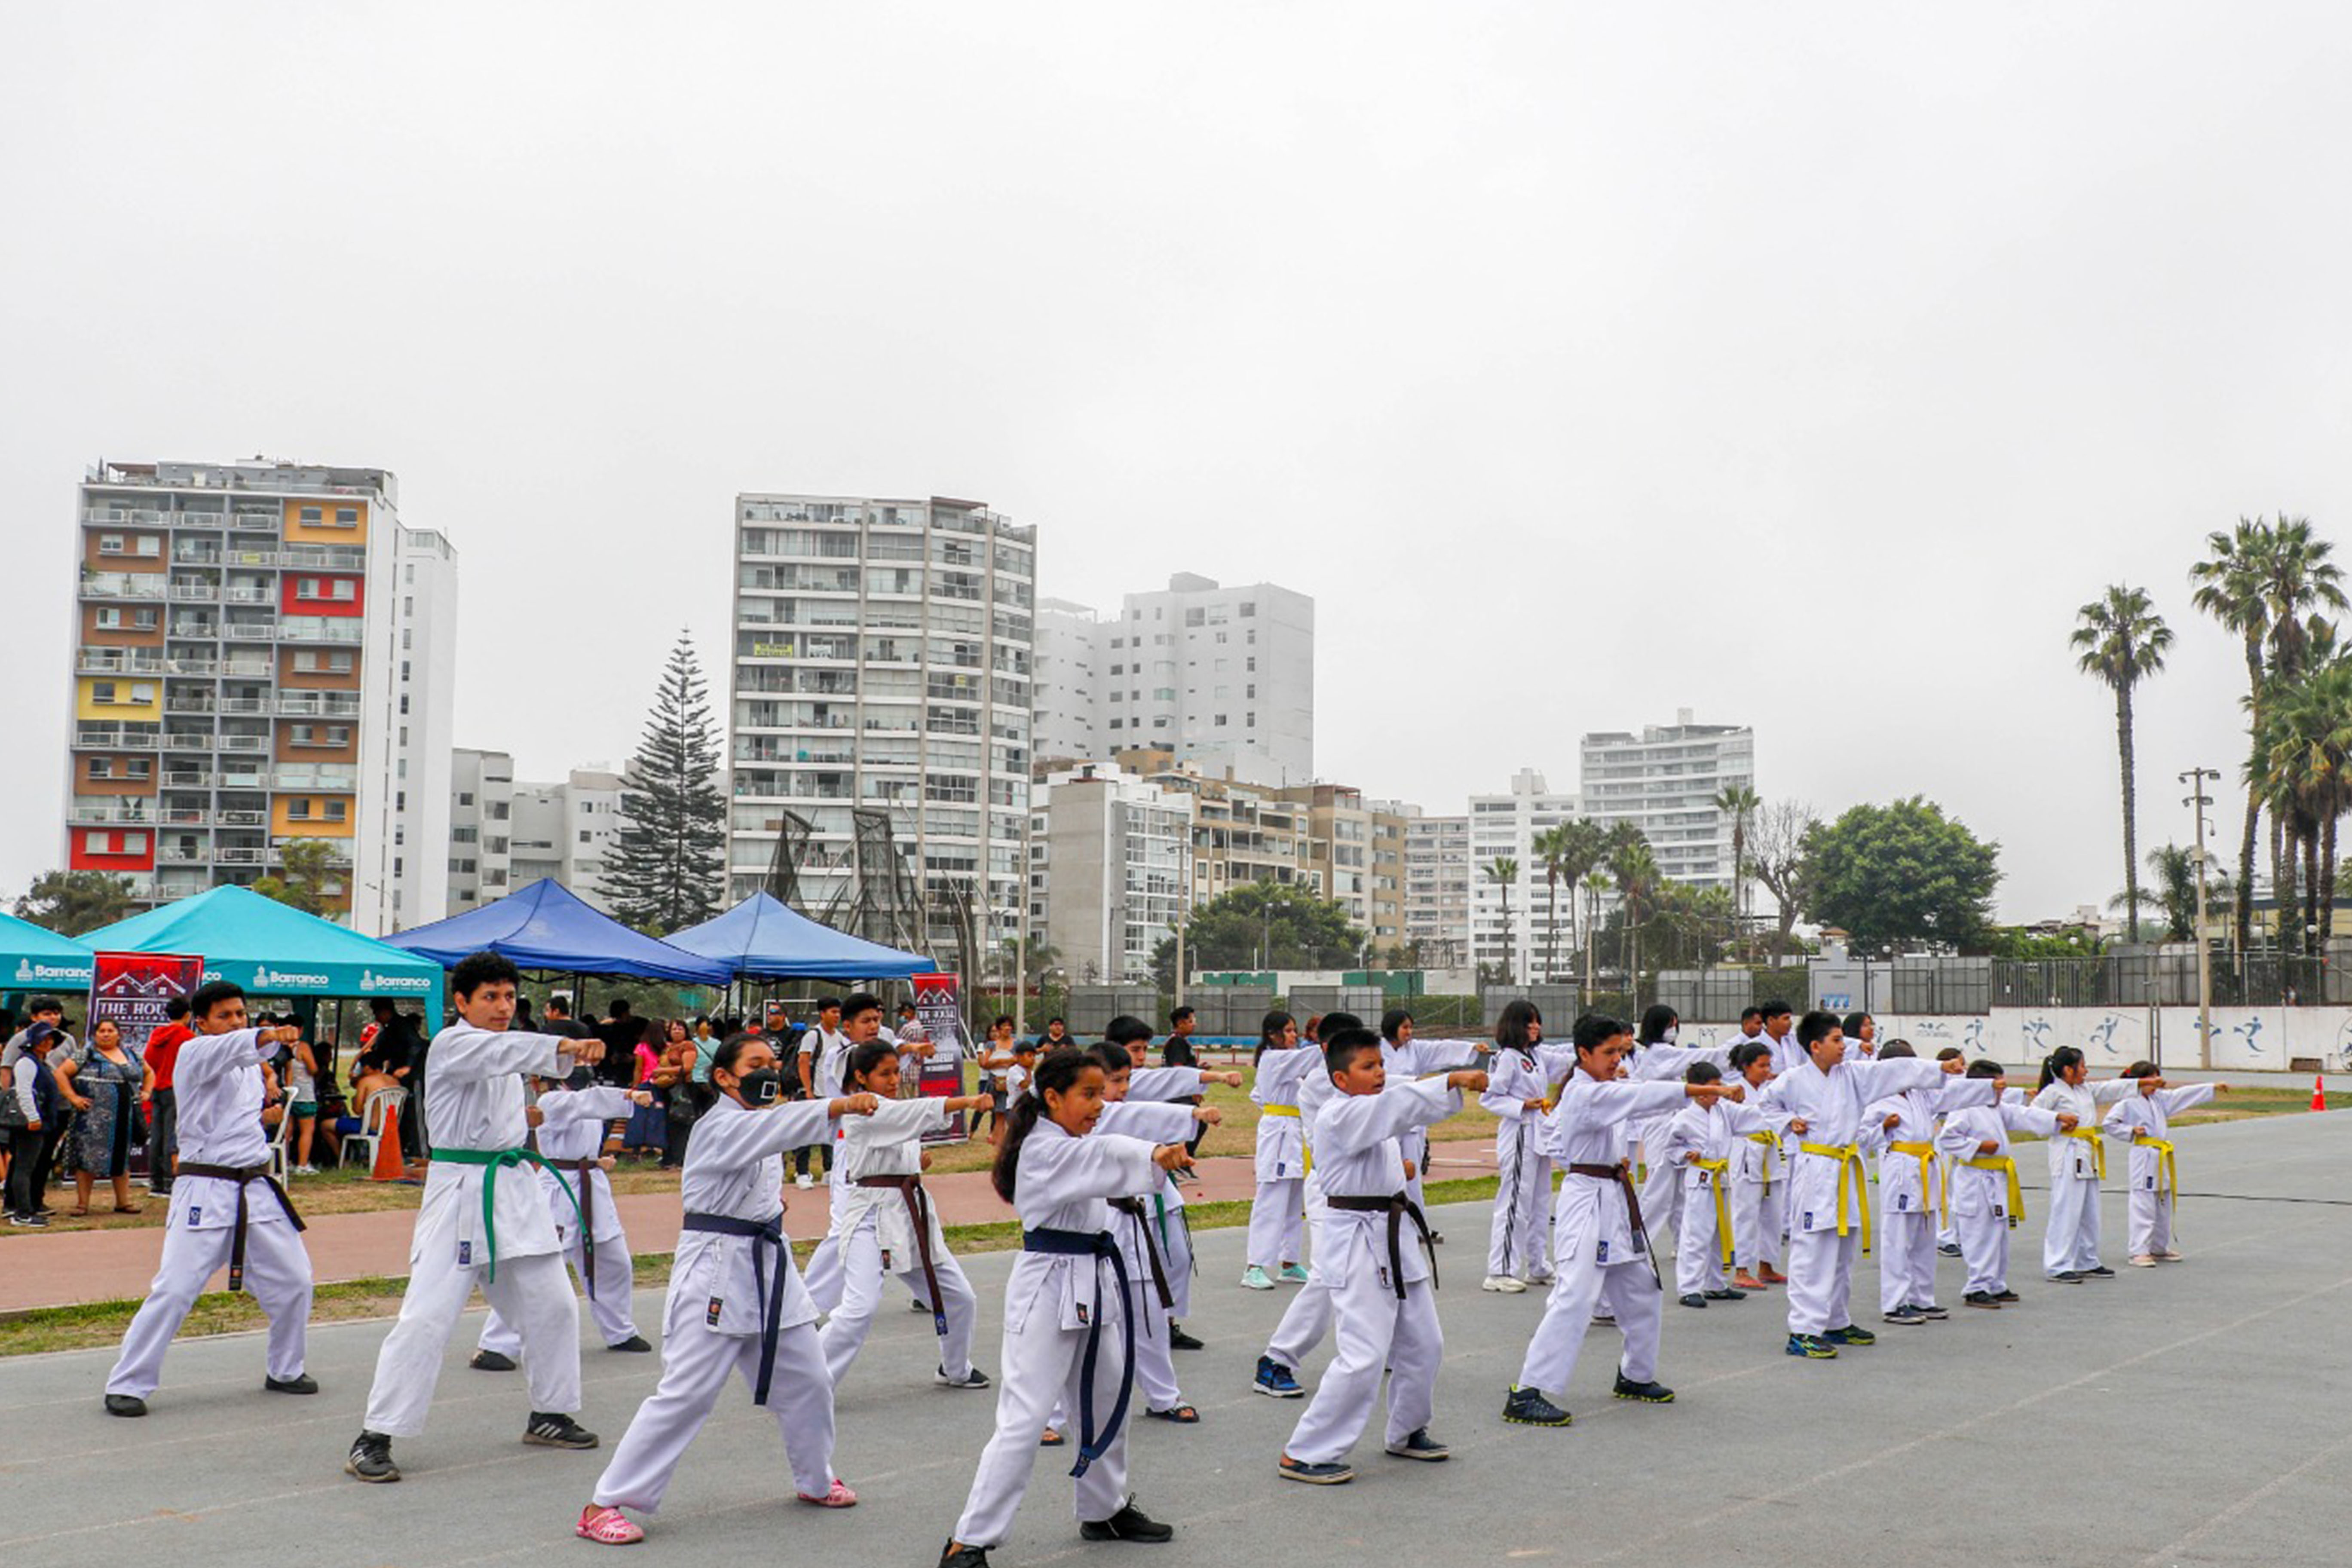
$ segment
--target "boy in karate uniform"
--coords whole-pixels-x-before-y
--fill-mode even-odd
[[[1884,1146],[1878,1152],[1877,1236],[1883,1321],[1905,1327],[1949,1317],[1935,1300],[1936,1236],[1940,1215],[1948,1206],[1948,1191],[1934,1139],[1942,1107],[1941,1087],[1932,1090],[1908,1089],[1874,1102],[1868,1110]],[[1877,1059],[1916,1059],[1916,1052],[1907,1041],[1893,1040],[1878,1051]]]
[[[253,1294],[268,1317],[266,1390],[292,1394],[314,1394],[318,1384],[304,1372],[307,1321],[313,1288],[311,1266],[299,1235],[303,1225],[269,1172],[268,1142],[261,1118],[266,1091],[262,1065],[301,1034],[298,1027],[247,1028],[244,993],[231,982],[205,984],[190,999],[189,1018],[201,1032],[181,1044],[174,1069],[180,1159],[159,1269],[132,1322],[107,1382],[103,1404],[109,1415],[144,1416],[171,1341],[212,1273],[227,1264],[229,1290],[241,1289],[249,1270]]]
[[[2049,1139],[2074,1129],[2077,1120],[2072,1112],[2055,1113],[2033,1109],[2005,1099],[1949,1112],[1936,1140],[1938,1151],[1952,1157],[1952,1219],[1963,1250],[1967,1272],[1964,1306],[1995,1310],[2020,1299],[2008,1287],[2009,1234],[2021,1219],[2021,1191],[2009,1140],[2011,1131],[2031,1131]],[[1997,1063],[1981,1058],[1967,1068],[1966,1078],[1992,1083],[1997,1094],[2003,1086],[2002,1069]]]
[[[1310,1135],[1325,1171],[1324,1211],[1314,1249],[1318,1267],[1328,1280],[1336,1312],[1339,1351],[1279,1459],[1278,1471],[1285,1479],[1328,1486],[1354,1479],[1344,1457],[1361,1434],[1389,1370],[1387,1453],[1427,1462],[1444,1460],[1449,1452],[1427,1434],[1444,1344],[1433,1295],[1434,1281],[1423,1238],[1427,1227],[1419,1208],[1404,1193],[1405,1162],[1399,1140],[1407,1131],[1426,1127],[1461,1109],[1462,1091],[1486,1089],[1486,1073],[1465,1068],[1437,1079],[1388,1082],[1378,1037],[1360,1028],[1333,1033],[1325,1048],[1326,1068],[1339,1092],[1321,1103]]]
[[[2168,1138],[2169,1117],[2228,1090],[2227,1084],[2198,1083],[2166,1089],[2156,1088],[2159,1071],[2152,1062],[2138,1061],[2125,1070],[2124,1079],[2143,1084],[2142,1093],[2117,1100],[2102,1122],[2107,1136],[2129,1143],[2128,1208],[2130,1262],[2135,1267],[2153,1267],[2159,1261],[2179,1261],[2182,1255],[2173,1247],[2172,1224],[2179,1184],[2173,1147]]]
[[[1329,1331],[1333,1311],[1329,1285],[1311,1253],[1307,1282],[1286,1309],[1258,1363],[1252,1384],[1255,1391],[1275,1398],[1302,1398],[1306,1391],[1297,1381],[1296,1369]],[[1322,1104],[1338,1091],[1327,1070],[1307,1072],[1297,1086],[1302,1129],[1311,1129]],[[1301,1150],[1306,1170],[1304,1187],[1306,1224],[1317,1227],[1325,1210],[1322,1174],[1315,1166],[1310,1142]],[[1364,1027],[1359,1017],[1340,1012],[1323,1018],[1322,1030],[1327,1035]],[[1297,1048],[1320,1055],[1319,1047],[1304,1042]]]
[[[595,1085],[593,1068],[576,1066],[563,1084],[540,1080],[538,1148],[545,1163],[536,1173],[569,1266],[588,1291],[590,1312],[607,1348],[617,1352],[648,1352],[652,1348],[634,1325],[634,1270],[632,1254],[608,1178],[614,1159],[601,1152],[606,1123],[654,1102],[651,1091]],[[507,1372],[516,1368],[523,1343],[521,1332],[493,1306],[486,1319],[468,1366],[477,1371]]]
[[[574,1065],[594,1066],[604,1056],[601,1041],[511,1031],[520,973],[503,955],[483,951],[458,963],[449,983],[460,1020],[438,1032],[431,1045],[424,1092],[433,1157],[412,1240],[410,1276],[398,1321],[381,1347],[362,1429],[352,1444],[344,1468],[362,1482],[389,1483],[402,1479],[391,1455],[391,1438],[422,1433],[448,1336],[478,1284],[501,1316],[519,1329],[531,1406],[523,1436],[525,1444],[574,1449],[594,1448],[599,1439],[572,1419],[582,1402],[577,1304],[567,1276],[562,1247],[539,1184],[513,1167],[545,1163],[530,1149],[523,1075],[568,1079]]]
[[[1728,1057],[1734,1075],[1746,1085],[1747,1100],[1762,1124],[1733,1144],[1731,1197],[1736,1289],[1759,1290],[1787,1281],[1778,1268],[1785,1250],[1785,1212],[1789,1163],[1780,1135],[1787,1119],[1769,1112],[1761,1103],[1762,1090],[1772,1076],[1772,1051],[1760,1037],[1733,1045]]]
[[[1685,1308],[1704,1309],[1710,1301],[1744,1301],[1746,1293],[1726,1285],[1725,1268],[1734,1251],[1728,1188],[1735,1153],[1751,1133],[1766,1130],[1761,1116],[1750,1107],[1721,1098],[1710,1103],[1687,1103],[1670,1119],[1658,1142],[1658,1159],[1681,1179],[1676,1262],[1678,1300]],[[1685,1068],[1685,1081],[1693,1084],[1719,1084],[1722,1075],[1713,1062],[1699,1060]],[[1731,1093],[1742,1093],[1745,1086],[1734,1086]]]

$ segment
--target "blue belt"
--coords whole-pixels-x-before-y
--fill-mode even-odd
[[[778,1247],[780,1262],[772,1281],[768,1274],[766,1247],[754,1247],[755,1289],[761,1305],[761,1354],[755,1387],[754,1405],[765,1405],[770,1393],[780,1331],[780,1320],[788,1270],[782,1257],[782,1240],[781,1218],[758,1221],[723,1215],[688,1212],[682,1220],[682,1230],[752,1238]]]
[[[1135,1330],[1129,1277],[1111,1233],[1041,1228],[1024,1230],[1023,1250],[1034,1253],[1109,1260],[1115,1275],[1126,1331],[1122,1337],[1124,1369],[1115,1404],[1098,1430],[1095,1414],[1095,1383],[1104,1317],[1098,1275],[1081,1367],[1079,1398],[1080,1440],[1077,1460],[1070,1475],[1080,1478],[1116,1439],[1127,1415],[1135,1373]]]

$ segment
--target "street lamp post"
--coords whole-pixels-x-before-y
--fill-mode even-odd
[[[2180,775],[2181,781],[2189,785],[2193,794],[2182,803],[2194,806],[2196,828],[2193,854],[2196,872],[2196,936],[2199,994],[2199,1066],[2209,1070],[2211,1066],[2211,994],[2210,952],[2207,931],[2207,864],[2205,808],[2213,802],[2205,793],[2205,781],[2221,779],[2220,771],[2197,766]]]

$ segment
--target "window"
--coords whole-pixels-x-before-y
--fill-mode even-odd
[[[457,795],[457,804],[461,806],[471,806],[474,803],[474,795],[470,792],[460,792]]]
[[[1255,601],[1247,601],[1241,604],[1238,607],[1238,615],[1244,618],[1250,618],[1255,616],[1257,607]]]
[[[409,704],[410,700],[407,694],[402,693],[399,699],[398,712],[403,716],[407,716],[410,710]]]
[[[131,758],[127,763],[127,776],[133,780],[146,780],[152,776],[152,763],[150,759],[141,758]]]
[[[1188,608],[1185,616],[1185,625],[1189,627],[1202,626],[1204,623],[1205,610],[1200,607]]]
[[[155,557],[160,555],[162,542],[161,535],[136,535],[131,541],[135,553],[142,556]]]
[[[583,844],[588,844],[592,842],[592,834],[589,830],[583,829],[578,832],[578,841]]]
[[[339,507],[336,511],[336,525],[345,527],[356,527],[359,521],[359,512],[357,507]]]
[[[348,817],[348,803],[341,800],[329,800],[325,805],[325,819],[331,823],[344,823]]]
[[[312,802],[307,797],[289,798],[287,804],[287,816],[289,821],[309,821],[312,814]]]
[[[120,534],[100,534],[98,552],[103,555],[120,555],[128,553],[126,536]]]
[[[300,522],[307,525],[319,525],[324,521],[322,508],[316,506],[304,506],[299,509],[299,517]]]
[[[112,759],[100,756],[89,759],[87,766],[87,776],[92,780],[111,779],[114,775]]]

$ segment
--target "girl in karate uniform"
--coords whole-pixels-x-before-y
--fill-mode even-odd
[[[1787,1120],[1765,1110],[1759,1097],[1772,1076],[1772,1047],[1760,1037],[1736,1041],[1727,1054],[1732,1071],[1747,1087],[1748,1101],[1758,1112],[1762,1125],[1734,1142],[1730,1194],[1734,1237],[1735,1289],[1759,1290],[1787,1281],[1778,1267],[1783,1258],[1789,1162],[1781,1141]]]
[[[1496,1143],[1498,1186],[1490,1221],[1489,1248],[1483,1290],[1521,1294],[1528,1286],[1549,1285],[1554,1276],[1549,1255],[1553,1203],[1551,1160],[1545,1150],[1543,1119],[1558,1081],[1574,1068],[1573,1053],[1568,1047],[1543,1045],[1540,1014],[1529,1002],[1517,998],[1506,1005],[1498,1020],[1488,1068],[1489,1086],[1480,1097],[1480,1108],[1497,1117]],[[1417,1127],[1413,1131],[1425,1158],[1427,1136]]]
[[[1687,1103],[1669,1120],[1654,1145],[1658,1158],[1679,1175],[1676,1267],[1679,1305],[1701,1310],[1712,1301],[1744,1301],[1745,1292],[1727,1286],[1724,1268],[1732,1250],[1728,1189],[1735,1152],[1749,1133],[1765,1130],[1764,1119],[1754,1110],[1727,1098],[1709,1103]],[[1723,1075],[1714,1063],[1700,1059],[1685,1068],[1685,1081],[1691,1084],[1720,1084]],[[1727,1092],[1743,1092],[1737,1084]]]
[[[1304,1283],[1308,1276],[1299,1263],[1303,1251],[1306,1135],[1298,1101],[1299,1085],[1319,1060],[1317,1051],[1300,1047],[1297,1026],[1291,1014],[1277,1010],[1265,1016],[1250,1098],[1261,1110],[1255,1140],[1255,1189],[1249,1219],[1246,1267],[1240,1283],[1250,1289],[1272,1289],[1277,1274],[1284,1282]]]
[[[1948,1207],[1948,1189],[1934,1139],[1943,1099],[1941,1089],[1906,1090],[1874,1102],[1865,1114],[1877,1122],[1878,1152],[1875,1215],[1884,1321],[1902,1327],[1949,1317],[1935,1300],[1936,1237],[1941,1214]],[[1878,1060],[1916,1059],[1910,1043],[1894,1039],[1877,1051]]]
[[[1108,1097],[1115,1101],[1180,1103],[1187,1111],[1202,1108],[1207,1086],[1241,1087],[1244,1076],[1238,1071],[1212,1071],[1191,1066],[1152,1068],[1144,1065],[1150,1035],[1149,1026],[1131,1017],[1116,1020],[1108,1027],[1105,1046],[1117,1048],[1129,1063],[1124,1091]],[[1140,1196],[1149,1213],[1170,1289],[1171,1301],[1166,1312],[1168,1348],[1192,1352],[1205,1348],[1202,1342],[1182,1331],[1181,1320],[1189,1315],[1190,1289],[1196,1268],[1184,1194],[1174,1178],[1162,1173],[1153,1192]],[[1194,1152],[1208,1127],[1220,1118],[1197,1118],[1189,1135]],[[1148,1358],[1148,1343],[1140,1349]]]
[[[1048,1053],[1038,1061],[1031,1095],[1014,1104],[992,1175],[996,1192],[1016,1208],[1024,1228],[1024,1246],[1007,1280],[997,1426],[981,1458],[966,1505],[941,1557],[942,1568],[987,1568],[987,1551],[1006,1539],[1034,1469],[1037,1436],[1057,1398],[1081,1412],[1076,1510],[1082,1539],[1166,1542],[1174,1532],[1137,1508],[1128,1492],[1125,1431],[1137,1290],[1112,1235],[1109,1199],[1148,1189],[1153,1170],[1173,1173],[1191,1168],[1182,1141],[1153,1142],[1096,1130],[1105,1110],[1105,1071],[1085,1053],[1065,1049]]]
[[[1570,1413],[1550,1403],[1543,1390],[1566,1390],[1597,1304],[1606,1304],[1623,1332],[1624,1349],[1614,1385],[1615,1397],[1651,1403],[1671,1402],[1674,1394],[1655,1381],[1662,1288],[1644,1238],[1637,1237],[1632,1222],[1628,1127],[1633,1119],[1673,1107],[1685,1099],[1710,1104],[1726,1091],[1719,1083],[1637,1082],[1618,1078],[1620,1065],[1632,1044],[1633,1029],[1622,1020],[1589,1015],[1575,1024],[1573,1040],[1578,1063],[1547,1120],[1551,1155],[1570,1173],[1556,1205],[1552,1249],[1558,1276],[1516,1382],[1507,1391],[1502,1414],[1507,1423],[1549,1426],[1570,1426]]]
[[[680,1177],[684,1218],[666,1300],[662,1378],[635,1415],[577,1521],[576,1535],[603,1544],[641,1542],[645,1531],[620,1510],[656,1511],[684,1452],[707,1421],[730,1373],[752,1388],[754,1404],[773,1409],[799,1500],[825,1508],[851,1508],[857,1496],[831,1471],[835,1430],[833,1387],[814,1325],[816,1311],[781,1228],[785,1152],[831,1138],[833,1121],[873,1116],[878,1104],[870,1092],[787,1102],[775,1051],[765,1036],[740,1032],[719,1046],[710,1079],[720,1098],[698,1122]]]
[[[2099,1196],[2105,1175],[2104,1144],[2098,1126],[2103,1106],[2165,1086],[2161,1078],[2137,1080],[2118,1079],[2090,1082],[2084,1052],[2074,1047],[2061,1047],[2045,1058],[2032,1107],[2040,1110],[2073,1113],[2077,1124],[2063,1136],[2051,1139],[2047,1152],[2051,1194],[2043,1251],[2044,1274],[2056,1282],[2077,1283],[2087,1278],[2113,1278],[2114,1270],[2099,1262],[2101,1222]]]
[[[920,1185],[920,1173],[930,1159],[920,1140],[926,1131],[945,1131],[952,1112],[988,1109],[991,1096],[898,1098],[902,1066],[897,1047],[877,1040],[854,1047],[848,1058],[845,1088],[877,1099],[875,1113],[844,1121],[835,1156],[839,1173],[829,1232],[841,1260],[841,1294],[819,1336],[827,1373],[837,1390],[867,1335],[888,1278],[893,1272],[931,1310],[942,1351],[936,1376],[940,1384],[955,1389],[986,1389],[991,1380],[971,1364],[971,1350],[977,1298],[946,1242],[936,1210]]]
[[[2003,1097],[1996,1101],[1948,1111],[1935,1141],[1939,1152],[1950,1157],[1952,1225],[1960,1240],[1968,1275],[1962,1302],[1972,1309],[1997,1310],[2019,1299],[2008,1285],[2009,1233],[2019,1224],[2022,1194],[2008,1135],[2016,1130],[2053,1138],[2076,1125],[2074,1114],[2038,1110]],[[1981,1058],[1967,1068],[1967,1079],[1992,1080],[1997,1093],[2003,1088],[2001,1067]]]
[[[2102,1123],[2108,1137],[2130,1143],[2128,1196],[2130,1263],[2137,1267],[2153,1267],[2159,1261],[2179,1260],[2182,1255],[2173,1247],[2173,1215],[2177,1193],[2177,1168],[2168,1137],[2168,1118],[2229,1090],[2226,1084],[2199,1083],[2158,1089],[2158,1069],[2151,1062],[2138,1061],[2124,1071],[2124,1080],[2143,1086],[2140,1093],[2118,1099]]]

